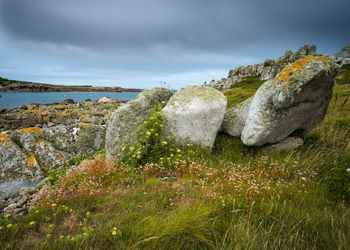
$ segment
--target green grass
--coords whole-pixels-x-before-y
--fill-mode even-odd
[[[336,78],[336,83],[340,85],[343,84],[350,84],[350,64],[342,66],[342,68],[341,68],[339,73]]]
[[[46,199],[26,216],[14,218],[0,215],[0,241],[2,249],[206,249],[350,249],[350,104],[347,100],[349,93],[349,85],[337,85],[325,120],[306,137],[304,146],[293,152],[285,152],[263,155],[259,150],[246,147],[237,139],[224,134],[218,136],[212,154],[202,152],[187,159],[175,161],[175,167],[165,170],[155,164],[148,164],[140,171],[136,172],[122,164],[114,164],[103,160],[103,156],[82,164],[86,167],[75,173],[59,173],[55,178],[54,186]],[[248,98],[261,83],[255,80],[250,84],[237,86],[231,90],[226,90],[230,105],[234,105],[237,101],[231,98]],[[165,172],[169,180],[163,180]]]
[[[236,105],[245,100],[253,95],[258,88],[264,81],[260,81],[260,76],[249,76],[237,84],[231,89],[224,90],[223,92],[227,98],[228,102],[227,109],[228,107],[228,109]]]

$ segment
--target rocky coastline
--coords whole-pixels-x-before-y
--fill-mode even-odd
[[[31,104],[8,110],[2,110],[0,114],[0,211],[15,214],[22,214],[26,212],[45,188],[45,180],[48,171],[58,169],[76,157],[82,157],[105,149],[107,159],[117,159],[118,154],[138,140],[138,130],[150,117],[155,107],[161,107],[158,114],[165,120],[161,131],[169,142],[173,140],[180,147],[193,144],[211,152],[219,131],[230,136],[239,138],[245,146],[259,148],[263,151],[293,150],[303,145],[303,137],[324,119],[331,98],[335,77],[340,68],[331,56],[322,56],[306,55],[287,66],[273,78],[262,83],[254,95],[234,108],[227,109],[227,98],[222,92],[210,86],[188,86],[174,93],[164,88],[156,88],[141,92],[137,98],[126,103],[104,97],[97,101],[88,100],[78,103],[68,99],[61,103],[47,105]],[[140,152],[133,147],[129,147],[136,159]],[[154,131],[146,131],[146,136],[151,136]],[[39,188],[33,189],[39,184]]]

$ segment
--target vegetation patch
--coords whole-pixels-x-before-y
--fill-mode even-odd
[[[336,83],[340,85],[346,84],[350,84],[350,64],[346,64],[348,65],[343,65],[335,79]]]
[[[256,75],[257,76],[251,76],[247,77],[237,84],[231,89],[227,89],[222,91],[223,93],[227,98],[228,103],[227,104],[227,109],[229,109],[233,107],[247,99],[255,94],[256,90],[265,82],[261,80],[260,81],[260,76]]]
[[[164,122],[164,118],[161,110],[165,103],[162,104],[157,105],[152,109],[150,117],[141,124],[137,129],[137,142],[123,147],[120,156],[121,161],[138,172],[144,166],[149,163],[157,164],[166,170],[167,169],[171,170],[177,160],[193,157],[198,154],[207,152],[194,145],[189,144],[185,147],[180,147],[176,146],[175,140],[166,139],[163,132]]]

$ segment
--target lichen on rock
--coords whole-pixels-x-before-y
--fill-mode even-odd
[[[162,111],[165,119],[165,124],[164,133],[169,139],[174,138],[177,144],[181,145],[185,145],[188,143],[199,145],[210,150],[212,149],[217,133],[222,123],[226,109],[227,101],[226,97],[220,92],[209,86],[191,86],[182,89],[175,93],[170,99],[168,103]]]
[[[136,135],[137,127],[141,125],[151,114],[150,110],[156,105],[162,102],[167,102],[172,95],[172,93],[170,90],[162,88],[155,88],[153,89],[147,90],[140,93],[136,99],[130,101],[126,104],[118,108],[112,115],[109,121],[107,126],[106,137],[106,153],[108,158],[114,157],[118,155],[123,147],[128,144],[131,144],[137,140]]]
[[[321,56],[309,56],[289,66],[279,75],[274,79],[265,82],[258,90],[254,96],[249,111],[241,137],[243,143],[249,146],[260,146],[269,143],[274,143],[284,139],[292,133],[296,133],[300,136],[304,135],[322,121],[325,115],[331,97],[334,78],[337,68],[327,57]]]

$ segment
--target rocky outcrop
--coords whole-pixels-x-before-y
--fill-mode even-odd
[[[75,124],[77,125],[60,126],[42,129],[37,127],[25,128],[6,133],[0,134],[0,199],[7,199],[16,195],[22,187],[31,187],[38,183],[42,178],[44,172],[50,169],[54,169],[64,165],[70,158],[81,155],[92,153],[103,148],[105,143],[105,135],[106,127],[102,125],[82,124]]]
[[[36,189],[33,187],[27,186],[19,188],[18,194],[16,196],[8,198],[9,199],[0,200],[0,211],[10,214],[18,215],[22,215],[26,213],[30,207],[36,196]]]
[[[125,145],[135,142],[137,134],[137,128],[150,116],[152,107],[163,102],[167,102],[172,95],[172,92],[167,89],[163,88],[155,88],[153,89],[144,91],[139,94],[137,98],[120,107],[112,114],[111,118],[108,123],[107,127],[106,138],[106,150],[107,158],[111,158],[117,156],[118,154]]]
[[[337,65],[341,66],[345,65],[350,64],[350,45],[346,46],[345,46],[342,50],[335,54],[331,55],[330,56],[330,57],[334,63],[339,64]]]
[[[169,139],[174,138],[177,144],[181,145],[185,145],[188,143],[199,145],[206,148],[212,149],[216,136],[224,118],[227,101],[226,97],[220,92],[211,87],[205,86],[190,86],[182,89],[175,93],[170,99],[168,103],[162,111],[165,119],[165,134]]]
[[[240,110],[249,110],[244,123],[242,120],[242,115],[230,120],[228,116],[236,111],[229,110],[224,126],[226,132],[230,133],[229,127],[236,127],[235,133],[230,134],[237,136],[241,131],[241,139],[244,144],[250,146],[260,146],[275,143],[280,141],[292,134],[303,136],[324,119],[330,100],[337,66],[327,57],[323,56],[308,56],[287,67],[275,78],[264,83],[256,92],[251,102],[247,101],[241,105]],[[244,124],[243,129],[241,130],[243,122]]]
[[[5,197],[13,196],[18,189],[24,185],[33,185],[41,178],[40,174],[40,168],[34,156],[28,152],[22,151],[20,147],[6,134],[0,134],[0,199],[3,199]]]
[[[270,59],[266,60],[262,63],[253,65],[244,66],[240,66],[234,69],[230,70],[227,78],[223,78],[217,81],[213,80],[209,83],[210,86],[221,89],[225,89],[233,87],[235,84],[240,82],[249,76],[256,75],[260,76],[260,80],[268,80],[273,78],[280,72],[288,65],[308,55],[315,55],[316,51],[316,46],[308,44],[298,49],[298,51],[294,53],[290,50],[286,51],[284,55],[275,60]]]
[[[336,54],[337,57],[346,58],[350,58],[350,45],[346,46],[340,51]]]
[[[31,104],[25,105],[19,108],[15,108],[8,110],[3,110],[0,114],[0,131],[13,130],[29,127],[33,127],[35,126],[44,128],[59,125],[73,125],[79,123],[88,123],[96,125],[105,125],[113,111],[123,104],[121,101],[108,99],[111,101],[105,102],[106,98],[104,102],[92,101],[87,101],[76,103],[66,100],[59,104]]]

